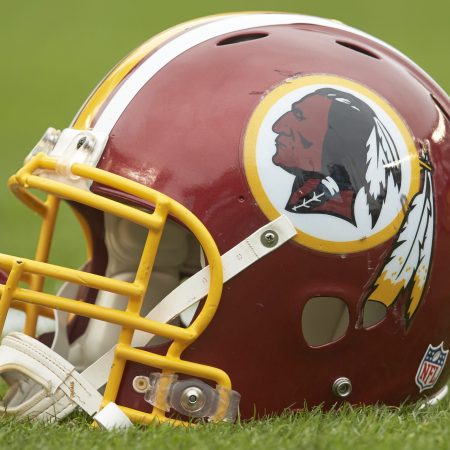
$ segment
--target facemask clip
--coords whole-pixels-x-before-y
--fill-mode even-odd
[[[212,422],[225,421],[234,422],[237,416],[240,398],[240,394],[233,390],[217,385],[215,389],[206,383],[198,379],[190,379],[178,380],[178,376],[174,374],[151,373],[148,379],[148,388],[144,395],[144,399],[153,406],[167,412],[172,409],[184,416],[195,418],[206,418]],[[141,376],[137,377],[140,381],[139,385],[143,385]]]

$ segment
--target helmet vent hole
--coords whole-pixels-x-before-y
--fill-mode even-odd
[[[379,56],[372,52],[367,49],[355,44],[343,41],[336,41],[336,43],[340,45],[350,49],[368,56],[377,59],[381,59]]]
[[[262,32],[258,33],[248,33],[236,35],[226,38],[220,41],[215,45],[219,46],[222,46],[240,43],[259,39],[263,38],[268,36],[268,33],[265,33]]]
[[[368,328],[373,326],[383,321],[386,316],[387,310],[386,306],[380,302],[374,301],[367,301],[364,307],[363,316],[363,328],[367,329]]]
[[[303,310],[302,317],[302,330],[305,341],[312,347],[316,347],[332,343],[340,339],[346,334],[349,323],[349,313],[347,305],[342,299],[333,297],[312,297],[306,304]]]

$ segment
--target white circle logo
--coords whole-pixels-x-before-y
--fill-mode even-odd
[[[371,248],[385,241],[398,232],[404,216],[404,210],[418,190],[420,182],[420,169],[414,142],[404,122],[392,107],[376,93],[355,82],[335,76],[311,75],[289,79],[265,96],[252,115],[246,132],[244,154],[246,174],[253,194],[264,213],[272,220],[282,214],[287,215],[298,230],[296,241],[313,249],[334,253],[349,253]]]

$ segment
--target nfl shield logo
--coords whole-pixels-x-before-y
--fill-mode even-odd
[[[427,349],[416,374],[416,377],[415,381],[421,392],[424,390],[432,388],[436,383],[442,371],[446,361],[449,350],[444,350],[442,342],[439,346],[435,347],[430,344]]]

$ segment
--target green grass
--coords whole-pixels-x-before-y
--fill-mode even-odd
[[[318,409],[312,411],[286,414],[281,417],[235,424],[211,424],[201,425],[194,428],[175,428],[168,425],[141,427],[136,426],[125,431],[108,432],[92,428],[85,416],[77,414],[62,423],[46,425],[28,421],[19,422],[14,419],[0,419],[0,447],[10,450],[43,449],[120,449],[129,448],[134,450],[145,449],[171,450],[180,449],[306,449],[310,450],[329,449],[337,450],[359,449],[443,449],[450,448],[450,406],[448,401],[444,401],[441,405],[427,409],[421,410],[416,406],[406,406],[399,408],[378,407],[356,408],[348,407],[326,413]]]

